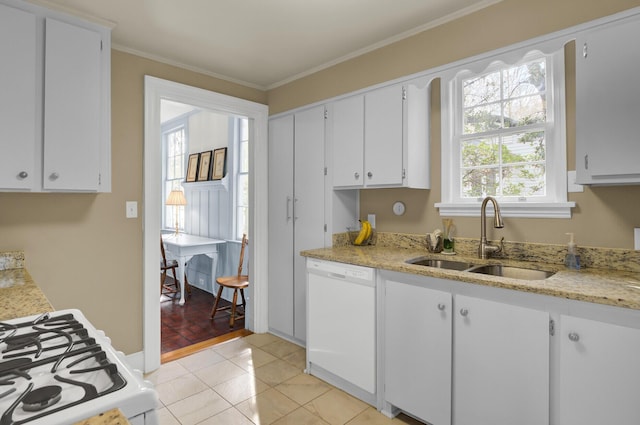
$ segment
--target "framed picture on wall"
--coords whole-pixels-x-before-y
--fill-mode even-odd
[[[199,156],[199,152],[194,154],[190,154],[189,156],[187,172],[186,178],[186,182],[195,182],[197,178],[198,174]]]
[[[209,180],[210,176],[211,168],[211,162],[213,151],[206,151],[200,153],[199,163],[198,168],[198,174],[197,181],[205,181]]]
[[[225,176],[226,172],[226,156],[227,148],[220,148],[215,150],[214,149],[213,160],[213,171],[212,180],[220,180]]]

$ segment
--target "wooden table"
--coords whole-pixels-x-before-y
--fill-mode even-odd
[[[177,235],[166,235],[162,237],[167,252],[169,252],[178,259],[179,268],[178,275],[182,277],[183,281],[180,287],[180,294],[181,296],[179,304],[184,306],[185,300],[184,296],[185,284],[185,265],[194,255],[205,255],[212,259],[212,271],[211,269],[212,283],[215,278],[218,256],[218,246],[226,241],[181,233]]]

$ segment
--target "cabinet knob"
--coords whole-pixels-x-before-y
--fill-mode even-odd
[[[578,342],[580,338],[578,333],[572,332],[568,334],[569,341],[570,340],[574,342]]]
[[[441,303],[440,302],[437,306],[438,310],[443,311],[445,310],[445,304]]]
[[[59,174],[56,172],[54,172],[50,174],[49,179],[53,181],[58,179],[59,178]]]
[[[28,177],[28,173],[25,171],[21,171],[18,175],[18,176],[20,179],[24,179]]]
[[[360,175],[358,174],[360,173],[356,172],[354,174],[355,179],[358,180]]]
[[[460,309],[460,313],[463,317],[467,317],[469,312],[468,309],[464,308],[462,308]]]
[[[372,179],[373,173],[369,171],[367,174],[367,175],[370,179],[371,177]]]

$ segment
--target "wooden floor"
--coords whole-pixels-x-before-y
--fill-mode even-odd
[[[233,329],[229,327],[229,311],[221,311],[217,313],[214,321],[210,317],[214,297],[211,293],[192,287],[190,295],[185,294],[186,300],[184,306],[179,305],[180,294],[178,293],[161,296],[160,304],[161,308],[161,352],[163,361],[168,358],[182,357],[179,353],[188,353],[196,349],[201,349],[205,346],[214,344],[231,337],[246,335],[248,332],[240,332],[230,333],[236,331],[244,331],[245,324],[244,319],[236,319]],[[223,299],[219,302],[223,305],[231,304]],[[178,352],[173,355],[168,355],[173,352]]]

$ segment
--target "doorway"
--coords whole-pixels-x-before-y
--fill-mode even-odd
[[[254,332],[267,332],[267,306],[266,287],[267,265],[266,259],[267,243],[267,131],[268,106],[149,76],[145,76],[145,124],[144,165],[143,266],[143,342],[144,372],[150,372],[160,366],[160,299],[158,295],[158,266],[161,257],[156,245],[160,237],[162,200],[161,195],[161,144],[157,142],[161,137],[161,100],[181,103],[224,114],[247,117],[249,121],[249,137],[252,142],[249,146],[249,227],[251,231],[252,242],[248,247],[249,264],[251,284],[247,292],[246,328]]]

